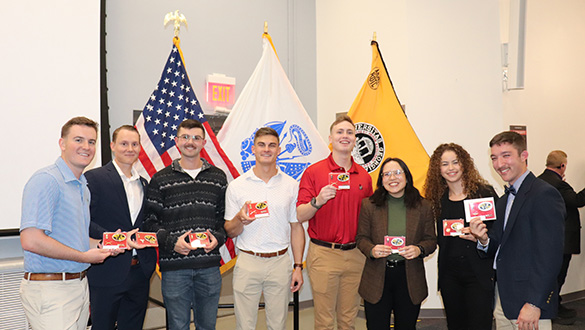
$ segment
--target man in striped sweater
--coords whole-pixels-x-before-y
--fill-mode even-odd
[[[191,308],[194,312],[194,322],[197,330],[206,330],[215,329],[217,312],[222,279],[219,269],[221,258],[219,248],[225,242],[224,219],[225,197],[227,182],[225,173],[199,156],[206,143],[204,126],[199,122],[189,118],[179,125],[175,142],[181,153],[181,157],[154,175],[147,189],[147,206],[144,230],[156,232],[159,240],[159,261],[162,274],[162,293],[168,316],[168,325],[170,330],[189,329]],[[189,234],[206,233],[210,241],[201,247],[197,247],[189,243]]]

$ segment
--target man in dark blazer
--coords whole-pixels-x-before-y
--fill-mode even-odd
[[[90,211],[91,216],[90,229],[90,237],[101,240],[104,232],[113,232],[119,229],[125,232],[129,232],[140,227],[144,219],[144,192],[147,182],[131,168],[138,158],[140,150],[140,137],[135,128],[126,124],[114,131],[111,146],[115,159],[104,166],[85,173],[91,194]],[[134,241],[128,242],[132,250],[112,258],[101,264],[91,266],[88,272],[92,326],[92,330],[115,329],[117,323],[118,329],[142,329],[148,301],[150,279],[156,264],[156,252],[154,248],[145,248]]]
[[[478,239],[478,248],[491,256],[495,256],[494,267],[496,271],[496,291],[494,315],[497,329],[552,329],[551,319],[555,317],[557,311],[558,287],[556,279],[561,266],[563,249],[564,223],[566,214],[563,200],[559,192],[550,185],[534,176],[527,168],[528,154],[524,137],[517,133],[508,131],[496,135],[490,142],[492,164],[495,170],[508,185],[506,193],[496,204],[497,220],[488,234],[484,223],[477,218],[470,223],[471,231]]]
[[[565,224],[565,238],[562,267],[557,279],[560,293],[561,288],[565,281],[572,255],[575,254],[580,254],[580,235],[581,229],[580,216],[578,208],[585,206],[585,188],[578,193],[564,180],[567,164],[567,155],[564,151],[558,150],[554,150],[548,154],[546,162],[546,168],[542,174],[538,177],[550,184],[560,192],[565,204],[567,214],[567,218]],[[575,321],[576,311],[562,306],[559,298],[558,311],[558,323],[571,324]]]

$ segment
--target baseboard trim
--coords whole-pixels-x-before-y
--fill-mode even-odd
[[[561,295],[562,299],[562,300],[564,303],[578,300],[585,299],[585,290],[579,290],[581,291],[577,291],[566,294]]]

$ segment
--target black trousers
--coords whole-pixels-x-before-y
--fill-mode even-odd
[[[494,288],[486,289],[486,285],[481,284],[468,264],[465,260],[457,258],[448,260],[440,275],[440,281],[439,285],[444,307],[449,330],[492,330],[494,298]]]
[[[416,329],[416,324],[421,305],[419,304],[413,304],[408,292],[406,272],[404,264],[391,268],[386,266],[383,294],[380,301],[374,304],[364,300],[365,308],[366,322],[368,330],[386,330],[390,329],[391,317],[391,313],[394,312],[394,329],[401,330],[405,330]]]
[[[97,330],[114,330],[117,322],[117,328],[121,330],[137,330],[142,329],[148,302],[150,283],[150,279],[145,277],[144,273],[140,265],[132,266],[127,277],[123,283],[117,286],[109,287],[97,287],[89,286],[90,292],[90,304],[92,324],[92,329]]]
[[[572,254],[563,254],[563,260],[560,272],[557,279],[558,285],[558,290],[559,294],[563,285],[565,282],[568,271],[569,265],[572,258]],[[562,298],[561,300],[560,294],[559,297],[559,306],[561,303]]]

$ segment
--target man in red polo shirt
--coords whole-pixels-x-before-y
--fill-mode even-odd
[[[355,329],[354,322],[357,315],[360,300],[358,289],[364,264],[365,258],[356,247],[355,239],[361,203],[362,199],[369,197],[372,193],[372,185],[370,175],[350,156],[356,141],[354,124],[350,117],[344,115],[338,117],[331,126],[329,140],[332,146],[332,152],[329,157],[310,166],[304,173],[300,183],[297,205],[297,217],[300,222],[309,221],[308,233],[311,239],[307,259],[308,272],[312,289],[316,330],[333,329],[336,318],[338,329]]]

